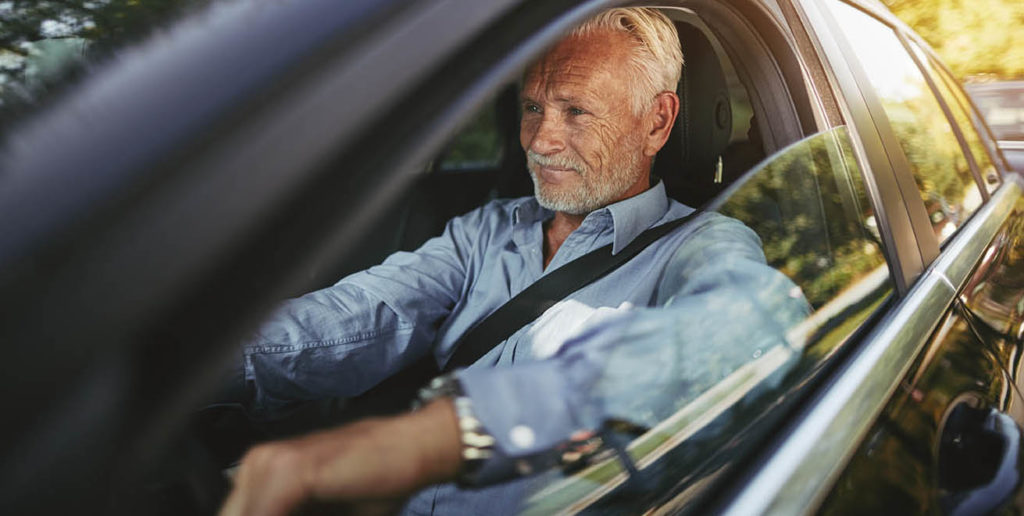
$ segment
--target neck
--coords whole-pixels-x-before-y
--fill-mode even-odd
[[[573,214],[557,211],[552,219],[544,224],[544,236],[543,263],[545,270],[558,250],[571,233],[579,227],[588,214]],[[642,193],[650,187],[650,175],[645,175],[642,179],[633,184],[624,194],[610,203],[618,202]]]
[[[556,212],[553,218],[547,223],[546,230],[546,235],[559,235],[562,237],[558,239],[559,245],[574,231],[581,225],[587,214],[576,215],[560,212]]]
[[[544,234],[543,263],[545,270],[557,251],[571,233],[577,229],[585,218],[586,214],[575,215],[562,212],[555,212],[554,217],[544,225]]]

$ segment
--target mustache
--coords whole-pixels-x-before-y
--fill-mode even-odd
[[[568,156],[560,155],[545,156],[528,149],[526,153],[528,167],[533,168],[537,166],[541,166],[571,169],[581,175],[585,175],[587,171],[586,165],[572,157]]]

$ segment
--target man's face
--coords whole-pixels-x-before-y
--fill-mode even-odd
[[[600,31],[581,37],[571,37],[561,42],[527,71],[522,98],[521,144],[526,152],[528,165],[535,187],[535,194],[541,205],[553,210],[574,214],[584,214],[641,192],[647,188],[650,160],[642,152],[643,118],[633,113],[626,68],[633,43],[627,35],[610,31]]]

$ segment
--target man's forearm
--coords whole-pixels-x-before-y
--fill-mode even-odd
[[[460,468],[460,444],[457,422],[452,401],[446,398],[435,401],[418,411],[395,417],[369,420],[300,438],[257,446],[247,454],[237,475],[235,487],[221,511],[222,515],[268,515],[287,514],[306,501],[347,502],[400,499],[427,485],[454,479]]]

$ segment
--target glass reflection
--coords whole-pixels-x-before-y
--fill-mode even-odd
[[[493,167],[500,164],[503,155],[502,136],[498,123],[496,111],[493,106],[488,106],[483,109],[461,129],[445,152],[439,168],[444,171],[472,170]]]
[[[780,280],[716,308],[714,316],[734,321],[733,327],[721,327],[696,344],[679,337],[670,347],[699,350],[685,353],[689,364],[678,370],[689,375],[674,380],[686,388],[668,387],[659,392],[631,393],[646,401],[675,394],[674,407],[640,436],[620,436],[636,469],[632,477],[612,451],[598,457],[589,465],[568,478],[557,472],[539,477],[524,508],[527,514],[587,511],[636,513],[659,507],[670,511],[685,508],[726,467],[742,458],[766,431],[786,403],[887,299],[892,287],[873,215],[845,128],[840,128],[802,140],[765,161],[718,197],[708,208],[742,222],[759,236],[768,265],[780,273]],[[784,326],[750,325],[750,303],[766,303],[772,320]],[[608,362],[607,377],[621,376],[626,356]],[[794,318],[794,305],[811,307]],[[676,314],[684,321],[690,314]],[[643,371],[631,371],[635,379]],[[664,312],[672,313],[671,303]]]
[[[863,12],[839,1],[826,2],[831,9],[856,53],[858,60],[880,100],[894,134],[902,146],[920,191],[935,233],[940,242],[947,240],[981,204],[982,196],[963,152],[949,122],[921,72],[895,33],[890,28]]]

